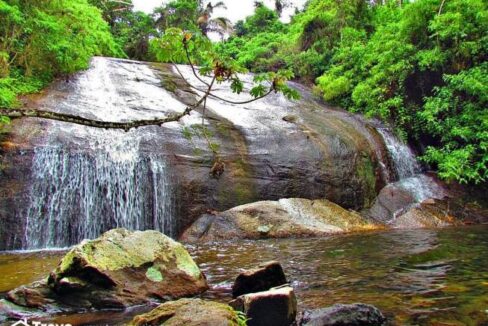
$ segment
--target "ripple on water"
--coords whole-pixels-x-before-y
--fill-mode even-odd
[[[366,302],[377,306],[393,319],[393,324],[406,325],[488,325],[488,261],[486,257],[488,250],[488,226],[469,227],[432,230],[392,231],[314,239],[292,239],[248,241],[234,241],[187,246],[191,254],[206,274],[211,287],[204,297],[224,301],[230,300],[232,283],[239,272],[270,260],[277,260],[281,262],[290,282],[296,290],[300,308],[317,308],[338,303]],[[21,284],[30,282],[45,276],[50,269],[54,268],[63,253],[0,253],[0,291],[5,291]],[[82,316],[57,318],[66,321],[86,320],[96,317],[97,321],[111,324],[130,319],[135,312],[105,314],[101,313]]]

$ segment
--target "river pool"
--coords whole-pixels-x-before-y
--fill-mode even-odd
[[[405,230],[338,236],[316,239],[292,239],[226,242],[186,246],[206,275],[211,288],[203,297],[223,301],[229,300],[232,282],[240,271],[270,260],[280,260],[290,282],[296,291],[300,308],[317,308],[339,303],[363,302],[376,305],[388,316],[392,325],[488,325],[488,225],[456,228]],[[5,292],[15,287],[41,278],[56,266],[64,251],[0,253],[0,292]],[[75,325],[110,325],[123,324],[135,314],[145,311],[150,307],[139,307],[127,312],[103,312],[53,317],[57,322],[69,322]]]

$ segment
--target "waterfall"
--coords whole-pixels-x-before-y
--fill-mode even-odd
[[[160,146],[161,133],[159,129],[150,127],[132,131],[106,130],[56,122],[49,122],[44,143],[34,149],[30,180],[30,197],[27,205],[16,214],[18,220],[24,224],[23,249],[66,247],[88,238],[93,239],[110,229],[119,227],[135,230],[154,229],[174,237],[177,231],[173,205],[174,199],[171,174]],[[184,105],[174,100],[160,85],[160,81],[147,66],[125,61],[102,58],[94,58],[90,69],[76,76],[70,83],[58,84],[68,96],[60,100],[54,91],[45,101],[50,109],[108,121],[118,121],[153,118],[164,114],[164,104],[170,106],[170,110],[180,110]]]
[[[421,202],[429,198],[443,198],[446,193],[442,186],[437,183],[433,178],[427,175],[423,174],[420,166],[412,149],[406,144],[397,139],[389,129],[383,128],[376,128],[382,137],[388,151],[396,177],[396,182],[391,183],[390,185],[410,193],[416,202]]]
[[[409,146],[399,141],[393,134],[390,130],[383,128],[377,128],[385,143],[387,149],[391,158],[397,179],[398,180],[404,179],[418,174],[421,170],[415,155]]]
[[[26,218],[24,249],[55,247],[66,247],[87,238],[95,238],[111,228],[120,227],[136,230],[155,229],[171,236],[175,235],[172,207],[171,185],[164,160],[153,155],[142,156],[129,152],[71,152],[61,148],[38,148],[35,153],[33,164],[32,189],[30,202],[25,212]]]

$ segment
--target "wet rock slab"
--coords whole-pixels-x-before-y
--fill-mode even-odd
[[[450,198],[438,199],[430,198],[407,208],[393,220],[388,223],[389,227],[406,229],[442,227],[475,224],[482,224],[488,222],[488,210],[472,204],[467,204],[461,200]]]
[[[7,315],[14,317],[25,313],[27,315],[38,312],[50,313],[68,311],[72,312],[90,309],[124,309],[131,306],[153,302],[157,300],[170,300],[202,293],[208,288],[205,277],[183,246],[170,238],[156,231],[132,232],[122,229],[116,229],[107,232],[97,239],[82,242],[67,253],[58,266],[46,279],[13,290],[7,293],[6,300],[0,303],[0,309]]]
[[[312,200],[294,198],[290,199],[282,199],[278,201],[264,201],[238,206],[222,213],[206,214],[202,216],[188,229],[184,233],[180,239],[191,242],[200,241],[210,241],[243,238],[251,239],[268,238],[278,238],[310,236],[319,236],[339,233],[370,230],[381,228],[380,224],[375,224],[353,211],[347,210],[327,200]]]
[[[298,101],[290,101],[278,94],[273,94],[265,99],[245,105],[230,105],[216,99],[208,98],[205,125],[213,136],[211,141],[219,146],[219,155],[225,164],[225,170],[219,179],[211,174],[213,154],[203,137],[195,137],[189,142],[184,133],[202,122],[202,114],[196,110],[180,121],[160,127],[146,127],[128,132],[101,130],[59,122],[36,119],[21,119],[7,136],[5,150],[0,163],[11,168],[3,170],[5,177],[0,180],[3,189],[9,189],[0,198],[0,250],[72,245],[86,238],[92,238],[111,228],[121,225],[135,229],[111,209],[103,208],[104,215],[95,226],[102,229],[94,235],[90,234],[88,207],[100,196],[80,198],[75,195],[86,189],[98,189],[97,178],[91,177],[87,180],[72,170],[82,182],[62,186],[54,179],[55,189],[43,182],[55,171],[62,172],[65,161],[53,159],[62,156],[71,159],[71,163],[93,165],[90,158],[99,155],[108,157],[95,165],[99,169],[107,169],[108,182],[114,187],[153,173],[162,176],[161,169],[154,170],[149,160],[172,171],[167,196],[159,197],[152,189],[160,189],[165,185],[156,180],[153,186],[132,186],[120,193],[130,195],[123,200],[130,206],[142,202],[144,212],[137,221],[146,228],[163,230],[160,223],[151,223],[166,216],[174,218],[170,226],[176,236],[209,209],[222,210],[254,201],[294,197],[311,198],[327,198],[348,208],[360,209],[369,205],[386,181],[384,176],[385,148],[381,138],[368,121],[344,111],[330,108],[314,100],[309,90],[295,84],[304,97]],[[121,121],[156,118],[183,111],[187,105],[195,103],[199,97],[170,65],[141,63],[118,59],[94,58],[89,69],[73,76],[70,82],[56,81],[40,95],[33,96],[26,100],[26,108],[39,108],[107,121]],[[28,215],[41,222],[57,211],[34,205],[36,216],[25,214],[30,204],[52,199],[60,198],[57,208],[68,202],[70,208],[55,216],[60,225],[77,225],[69,231],[59,231],[44,223],[45,239],[56,239],[55,243],[44,241],[31,243],[25,239]],[[224,83],[213,91],[216,96],[236,101],[248,99],[245,95],[234,94]],[[150,203],[173,197],[166,211],[155,214]],[[36,150],[26,154],[10,144],[27,144]],[[184,77],[195,85],[190,68],[181,66]],[[113,153],[130,163],[119,167],[119,160],[112,157]],[[252,79],[251,75],[242,77],[248,91]],[[111,202],[122,200],[111,191]],[[144,164],[143,168],[130,169],[131,164]]]

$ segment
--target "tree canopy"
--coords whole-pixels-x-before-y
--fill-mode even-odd
[[[254,14],[233,25],[223,17],[214,17],[214,9],[225,6],[222,2],[211,2],[199,0],[174,0],[164,3],[150,15],[133,11],[132,0],[59,0],[55,1],[33,0],[0,0],[0,108],[11,108],[17,106],[16,95],[38,90],[54,77],[69,74],[87,67],[91,55],[104,55],[170,62],[191,63],[199,75],[230,80],[233,91],[240,92],[242,88],[237,73],[249,70],[261,76],[252,92],[255,99],[271,90],[284,92],[289,96],[295,96],[283,82],[292,77],[313,86],[317,95],[329,103],[382,120],[394,127],[398,135],[415,146],[423,161],[439,171],[441,178],[468,183],[482,183],[488,180],[488,126],[487,93],[488,3],[483,0],[390,0],[376,1],[354,0],[309,0],[303,10],[297,10],[290,23],[280,21],[283,8],[291,5],[289,1],[276,1],[273,9],[256,0]],[[207,37],[214,31],[222,36],[222,42],[212,43]],[[279,86],[265,87],[261,82],[265,80],[269,83],[280,81]]]
[[[231,56],[252,71],[265,71],[280,68],[290,69],[302,81],[316,84],[315,90],[329,103],[385,121],[393,126],[399,136],[417,146],[423,160],[439,170],[441,178],[469,183],[487,182],[488,176],[488,114],[486,96],[487,87],[488,13],[486,0],[418,0],[410,3],[406,1],[310,0],[303,11],[294,16],[291,23],[280,29],[275,27],[259,28],[271,25],[262,20],[264,10],[273,11],[260,5],[255,14],[239,25],[238,33],[220,46],[222,52]],[[260,21],[255,29],[249,26],[255,21]]]
[[[95,55],[105,55],[120,56],[124,54],[114,41],[107,24],[102,18],[100,11],[85,0],[63,0],[53,1],[31,0],[0,0],[0,107],[11,107],[17,104],[16,95],[38,90],[54,77],[64,74],[69,74],[88,67],[90,58]]]

